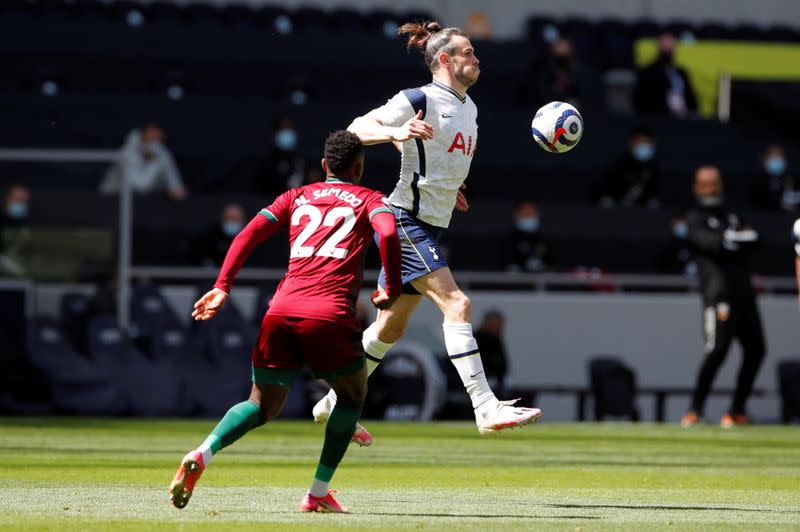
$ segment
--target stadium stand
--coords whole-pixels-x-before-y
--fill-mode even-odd
[[[134,261],[136,265],[187,265],[188,244],[200,229],[213,222],[223,202],[236,201],[253,214],[273,198],[253,195],[251,177],[265,150],[276,118],[291,116],[301,133],[300,156],[317,165],[324,135],[391,96],[399,88],[428,82],[421,60],[388,35],[404,20],[432,18],[429,13],[281,8],[152,2],[54,2],[12,0],[0,3],[0,96],[0,146],[7,148],[65,148],[118,149],[128,131],[151,120],[163,124],[191,196],[179,204],[157,196],[137,197],[134,208]],[[480,145],[466,186],[472,210],[468,216],[457,215],[445,238],[454,270],[498,270],[499,236],[510,230],[512,201],[522,195],[538,200],[557,271],[588,268],[611,273],[656,272],[660,252],[669,240],[672,212],[691,201],[689,184],[694,167],[711,161],[723,170],[729,202],[747,209],[750,185],[765,140],[731,125],[699,118],[686,121],[613,113],[601,107],[583,109],[588,134],[571,154],[557,158],[535,149],[528,135],[527,120],[539,103],[518,98],[530,65],[544,58],[554,34],[571,38],[580,61],[603,73],[634,70],[633,42],[667,30],[685,38],[800,42],[799,27],[730,26],[695,21],[553,19],[537,17],[528,20],[525,40],[479,42],[477,51],[486,72],[470,94],[480,106]],[[56,411],[146,415],[219,414],[219,409],[247,394],[237,377],[244,371],[255,331],[233,304],[213,322],[185,329],[155,286],[136,286],[130,308],[139,333],[135,342],[118,331],[111,316],[91,316],[88,296],[71,292],[61,299],[60,323],[38,317],[28,324],[28,356],[34,368],[46,374]],[[117,202],[96,192],[107,165],[99,163],[53,164],[0,161],[2,180],[23,182],[36,190],[31,212],[33,227],[116,228]],[[632,128],[644,125],[656,134],[662,166],[662,209],[604,209],[591,205],[591,185],[626,144]],[[796,85],[737,83],[733,87],[739,119],[758,126],[759,117],[747,111],[757,103],[771,109],[776,133],[790,133],[798,115]],[[763,243],[755,259],[755,271],[765,275],[789,275],[793,257],[786,230],[795,216],[785,212],[747,212],[750,223],[761,231]],[[365,183],[388,193],[397,177],[398,157],[391,145],[369,149]],[[274,238],[257,249],[248,265],[282,267],[287,259],[286,242]],[[211,386],[210,374],[232,384],[210,400],[201,391]],[[576,393],[583,404],[587,389],[541,388],[540,393]],[[275,285],[266,285],[257,299],[259,318]],[[601,409],[601,413],[634,416],[629,409]],[[796,142],[787,146],[790,161],[800,159]],[[188,411],[177,409],[179,396],[190,396]],[[178,375],[181,387],[170,386],[170,375]],[[158,383],[159,397],[146,393]],[[198,358],[198,344],[210,347]]]

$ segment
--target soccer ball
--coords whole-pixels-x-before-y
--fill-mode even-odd
[[[576,108],[569,104],[556,101],[545,105],[538,110],[533,119],[531,125],[532,135],[539,146],[546,151],[554,153],[564,153],[576,146],[582,137],[584,126],[582,117]]]

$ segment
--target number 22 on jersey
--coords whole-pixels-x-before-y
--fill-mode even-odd
[[[295,240],[290,250],[290,258],[296,258],[316,256],[343,259],[348,255],[349,249],[341,247],[336,247],[352,230],[356,222],[355,214],[352,208],[342,206],[331,209],[324,218],[319,208],[309,204],[304,204],[292,212],[291,225],[296,226],[301,225],[304,219],[309,220]],[[332,233],[316,251],[314,247],[305,245],[306,241],[319,229],[320,225],[327,227],[334,227],[340,218],[344,219],[343,223],[336,231]]]

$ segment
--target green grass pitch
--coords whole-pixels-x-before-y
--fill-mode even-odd
[[[470,423],[405,424],[373,422],[368,424],[377,440],[371,448],[351,447],[333,482],[341,502],[351,509],[352,515],[302,514],[296,507],[308,486],[321,448],[323,428],[310,422],[274,422],[255,431],[217,455],[199,483],[189,506],[181,511],[170,506],[166,489],[183,454],[201,441],[213,425],[212,421],[148,421],[30,418],[0,418],[0,529],[109,530],[416,530],[676,530],[736,529],[741,530],[800,530],[800,430],[796,427],[751,427],[726,431],[711,426],[686,431],[674,426],[618,424],[540,424],[492,438],[481,438]]]

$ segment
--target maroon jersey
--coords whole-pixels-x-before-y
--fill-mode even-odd
[[[260,213],[262,230],[251,241],[262,241],[281,227],[288,227],[290,251],[288,270],[270,303],[268,314],[329,320],[355,316],[355,303],[362,284],[364,257],[374,232],[371,220],[378,213],[391,211],[387,208],[382,194],[367,188],[334,179],[286,191]],[[241,261],[226,259],[216,285],[227,292]]]

